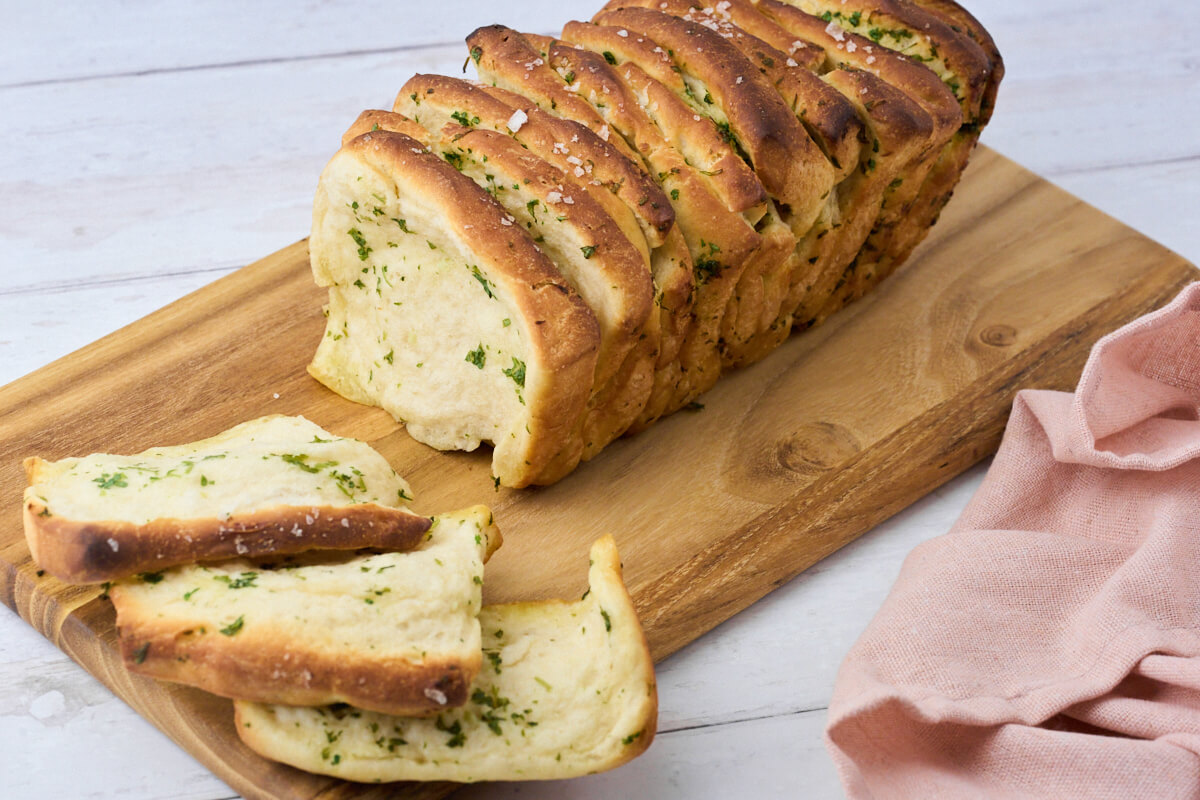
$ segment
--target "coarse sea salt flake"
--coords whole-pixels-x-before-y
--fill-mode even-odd
[[[845,37],[844,29],[835,22],[831,21],[825,28],[825,32],[839,42],[844,41]]]
[[[527,113],[520,109],[516,109],[507,122],[508,129],[513,132],[518,132],[528,119]]]
[[[557,191],[552,191],[547,194],[547,200],[550,202],[558,202],[562,200],[562,194]]]
[[[107,538],[107,542],[111,549],[115,552],[119,551],[119,542],[113,538]]]

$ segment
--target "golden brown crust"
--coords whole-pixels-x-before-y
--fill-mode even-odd
[[[162,680],[188,684],[220,696],[259,702],[301,706],[346,703],[355,707],[397,715],[423,716],[466,703],[471,681],[480,668],[481,653],[475,653],[475,664],[431,659],[419,664],[398,658],[369,660],[360,655],[350,658],[344,653],[314,651],[300,641],[283,641],[268,635],[252,638],[247,630],[230,637],[213,630],[182,630],[156,622],[152,610],[129,608],[118,586],[109,592],[117,611],[121,656],[127,668],[132,672]]]
[[[602,56],[559,43],[550,48],[550,59],[556,69],[573,72],[580,85],[579,95],[603,102],[606,119],[642,152],[652,172],[659,175],[675,206],[677,222],[691,254],[696,275],[696,290],[691,326],[679,352],[680,369],[674,394],[660,413],[668,413],[686,404],[715,383],[720,373],[720,334],[722,320],[735,288],[745,271],[756,273],[765,268],[761,263],[778,257],[778,253],[716,194],[712,184],[674,148],[637,99],[636,87],[652,80],[632,62],[611,67]],[[680,102],[668,92],[663,102]]]
[[[663,48],[643,36],[628,34],[620,37],[621,28],[569,21],[563,31],[563,39],[602,56],[607,52],[617,63],[617,72],[646,109],[653,109],[652,117],[671,145],[702,173],[730,210],[740,213],[752,224],[764,214],[767,195],[761,181],[709,119],[698,114],[679,98],[687,89]],[[637,65],[637,70],[620,69],[627,64]],[[551,46],[551,52],[559,50],[559,46]]]
[[[859,0],[860,7],[875,20],[881,17],[892,24],[911,29],[918,40],[923,38],[929,45],[928,50],[943,62],[947,70],[954,74],[958,88],[954,90],[963,102],[964,111],[976,123],[979,119],[985,103],[984,99],[993,83],[992,76],[994,66],[987,52],[967,34],[950,26],[941,14],[934,13],[908,0]]]
[[[533,47],[525,36],[504,26],[492,25],[479,28],[467,37],[467,43],[479,73],[488,83],[532,99],[553,95],[557,98],[552,104],[536,100],[543,110],[586,126],[602,138],[606,136],[607,124],[591,105],[579,98],[556,91],[566,85],[561,77],[546,65],[546,56]],[[636,161],[640,157],[619,137],[612,137],[607,140],[629,158]]]
[[[382,110],[369,109],[363,111],[342,136],[342,145],[345,146],[358,136],[380,130],[404,134],[428,147],[428,133],[417,123],[398,114]]]
[[[569,159],[574,148],[583,153],[586,165],[585,176],[597,181],[612,195],[620,198],[633,213],[650,216],[655,220],[670,220],[664,228],[661,221],[652,222],[662,235],[647,238],[651,248],[651,270],[657,291],[656,302],[661,310],[660,343],[657,367],[661,367],[674,359],[688,327],[694,285],[690,255],[675,223],[675,212],[665,193],[647,172],[641,159],[635,164],[613,150],[611,157],[603,150],[612,146],[578,123],[546,114],[531,100],[496,87],[481,87],[482,91],[503,102],[511,109],[524,111],[535,124],[544,120],[564,126],[561,141],[570,143],[562,159]],[[524,143],[529,140],[513,137]],[[665,211],[658,206],[665,202]],[[643,230],[648,220],[643,219]],[[562,168],[573,164],[569,161]]]
[[[732,44],[761,71],[780,94],[830,161],[835,170],[835,181],[841,181],[857,165],[862,127],[854,108],[815,73],[816,66],[825,60],[824,52],[812,44],[800,41],[756,10],[750,0],[727,0],[722,4],[699,7],[691,0],[610,0],[605,9],[637,6],[657,10],[707,26]]]
[[[373,547],[405,551],[417,545],[431,524],[429,519],[406,510],[369,503],[347,506],[281,506],[232,515],[227,518],[158,519],[142,524],[120,521],[85,521],[53,516],[31,488],[25,491],[24,524],[30,551],[41,569],[67,583],[99,583],[188,563],[273,554],[292,554],[316,549],[345,550]]]
[[[994,110],[996,97],[999,85],[1004,75],[1005,69],[1002,57],[992,37],[977,19],[964,8],[953,0],[908,0],[913,4],[941,18],[953,30],[964,34],[977,43],[989,59],[990,67],[988,82],[984,89],[979,113],[976,122],[980,127],[988,123]]]
[[[519,313],[513,324],[519,326],[527,348],[525,398],[530,416],[528,427],[513,431],[514,437],[495,444],[492,469],[503,485],[519,488],[526,485],[559,449],[584,407],[590,393],[600,335],[595,317],[546,256],[520,227],[504,224],[508,213],[486,192],[412,138],[398,133],[380,131],[359,136],[343,148],[379,166],[403,182],[402,191],[416,192],[438,206],[447,222],[477,259],[482,273],[504,292]]]
[[[930,215],[918,219],[913,209],[932,205],[924,200],[926,178],[944,150],[950,148],[964,117],[960,104],[946,84],[926,66],[890,50],[876,42],[776,0],[753,0],[757,9],[789,33],[812,42],[826,52],[827,81],[832,85],[869,84],[858,72],[870,73],[892,89],[870,86],[869,93],[889,102],[877,123],[897,130],[908,116],[913,136],[925,136],[926,151],[911,159],[910,165],[899,173],[899,181],[885,189],[883,207],[856,259],[841,268],[819,254],[804,253],[802,259],[821,259],[793,290],[788,304],[805,303],[795,312],[796,327],[807,328],[841,306],[853,294],[860,294],[896,267],[909,250],[903,243],[912,240],[912,231],[928,229]],[[815,281],[822,281],[806,299],[801,291]],[[895,113],[913,102],[920,107],[901,114]],[[833,273],[832,284],[819,278]]]
[[[844,65],[871,72],[918,102],[932,117],[935,127],[934,137],[946,142],[963,123],[963,113],[953,93],[931,70],[866,38],[845,29],[835,36],[829,29],[829,23],[778,0],[753,0],[757,9],[788,32],[824,51],[827,56],[822,72]]]
[[[873,280],[883,270],[877,265],[881,260],[890,261],[890,254],[879,249],[887,234],[907,212],[910,202],[903,199],[915,196],[938,151],[929,147],[934,128],[929,115],[904,93],[863,70],[838,69],[828,74],[827,79],[857,105],[868,124],[873,143],[869,156],[861,165],[853,204],[845,206],[841,236],[826,242],[816,242],[805,258],[817,257],[813,269],[793,290],[789,299],[796,301],[795,321],[804,328],[823,318],[831,297],[849,294],[862,280]],[[892,208],[883,208],[885,198],[889,198]]]
[[[815,218],[819,200],[833,186],[833,168],[773,87],[737,49],[708,27],[654,10],[641,8],[625,8],[601,12],[595,18],[596,23],[624,28],[646,36],[672,52],[675,63],[683,72],[702,81],[716,105],[722,110],[737,141],[746,151],[755,170],[770,195],[789,205],[797,215]]]
[[[611,141],[607,141],[579,123],[547,114],[526,97],[495,87],[487,87],[448,77],[418,74],[412,77],[397,95],[394,110],[418,119],[423,109],[448,120],[452,111],[467,110],[479,117],[481,126],[509,135],[580,183],[599,188],[621,199],[637,219],[650,247],[660,246],[674,222],[674,211],[664,193],[640,165],[621,153]],[[509,124],[518,109],[528,117],[512,130]],[[585,173],[576,176],[577,169]]]
[[[374,611],[392,591],[386,580],[416,563],[401,581],[401,591],[418,591],[411,582],[441,559],[420,550],[413,553],[357,554],[335,557],[315,553],[290,560],[275,572],[261,560],[240,560],[209,568],[188,567],[115,584],[108,592],[116,611],[121,657],[129,670],[146,676],[191,685],[225,697],[301,706],[343,703],[383,713],[419,716],[462,705],[482,663],[481,651],[452,638],[439,642],[420,626],[406,628],[412,620],[395,618],[395,605],[376,617]],[[504,540],[487,507],[475,506],[437,518],[452,531],[432,544],[455,574],[438,576],[415,597],[446,591],[415,610],[418,615],[431,614],[444,625],[473,625],[479,600],[477,586],[473,600],[466,588],[478,583],[482,567]],[[297,625],[298,616],[333,608],[330,591],[337,591],[339,604],[322,619]],[[386,623],[387,631],[368,629]],[[368,598],[360,607],[358,592]],[[215,606],[210,593],[219,593]]]

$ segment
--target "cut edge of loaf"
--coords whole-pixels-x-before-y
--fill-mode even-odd
[[[491,196],[418,141],[401,133],[380,130],[359,135],[340,149],[322,175],[310,244],[314,274],[330,291],[330,312],[326,331],[308,372],[342,396],[382,407],[405,425],[413,438],[440,449],[473,449],[485,440],[493,445],[493,473],[503,485],[518,488],[529,484],[545,462],[558,451],[587,400],[600,340],[596,318],[549,260]],[[442,326],[440,335],[425,336],[432,344],[402,363],[395,344],[409,344],[404,340],[369,342],[361,354],[352,343],[371,335],[370,315],[396,313],[383,294],[388,291],[389,241],[446,250],[445,269],[438,274],[461,285],[459,296],[483,303],[499,303],[497,313],[485,315],[490,339],[510,343],[485,353],[487,342],[474,338],[452,354],[437,349],[447,336],[470,333],[470,326]],[[359,202],[352,196],[323,197],[342,190],[332,185],[337,181],[354,185],[354,179],[335,175],[348,171],[392,188],[379,203],[365,196],[361,215],[357,205],[349,229],[354,269],[340,278],[332,273],[329,260],[346,247],[344,220],[324,217]],[[469,430],[462,382],[483,376],[485,368],[507,404],[495,419],[476,408]],[[373,303],[357,331],[345,315],[348,303]],[[424,374],[425,385],[442,387],[433,399],[405,388]],[[391,226],[385,233],[366,224],[376,219]],[[393,260],[390,281],[405,277]],[[368,270],[367,281],[353,279],[360,266]],[[419,216],[425,228],[408,225]],[[442,377],[431,384],[435,365]],[[475,393],[489,393],[481,382]],[[449,272],[453,261],[461,274]],[[430,283],[424,291],[441,291]]]

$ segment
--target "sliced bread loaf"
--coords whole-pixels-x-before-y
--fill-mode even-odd
[[[405,550],[418,544],[430,521],[405,509],[412,492],[381,455],[362,442],[332,435],[303,417],[270,416],[240,424],[211,438],[189,444],[154,448],[129,456],[101,454],[50,462],[34,457],[24,462],[30,484],[24,495],[24,528],[31,553],[42,570],[71,583],[96,583],[189,562],[310,550],[372,547]]]
[[[481,661],[479,613],[484,560],[502,543],[487,508],[480,506],[436,517],[420,545],[411,552],[362,553],[258,563],[246,560],[179,567],[119,582],[110,588],[125,665],[132,671],[160,679],[193,685],[219,695],[295,705],[316,705],[344,702],[386,713],[420,715],[463,704]]]
[[[592,545],[588,593],[578,602],[537,602],[485,607],[480,615],[486,659],[463,707],[422,720],[359,711],[351,707],[300,708],[235,701],[237,732],[244,742],[259,754],[306,770],[355,781],[444,780],[461,782],[566,778],[602,771],[624,763],[648,748],[656,730],[657,696],[651,659],[632,604],[622,582],[619,558],[611,537],[605,537]]]

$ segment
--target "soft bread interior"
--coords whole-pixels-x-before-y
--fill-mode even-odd
[[[314,207],[314,223],[310,248],[317,281],[330,288],[327,329],[309,372],[344,395],[380,406],[404,422],[413,438],[440,449],[474,450],[481,442],[500,443],[522,424],[527,357],[518,314],[475,256],[449,228],[437,205],[427,201],[419,188],[344,149],[332,160],[322,176]]]

